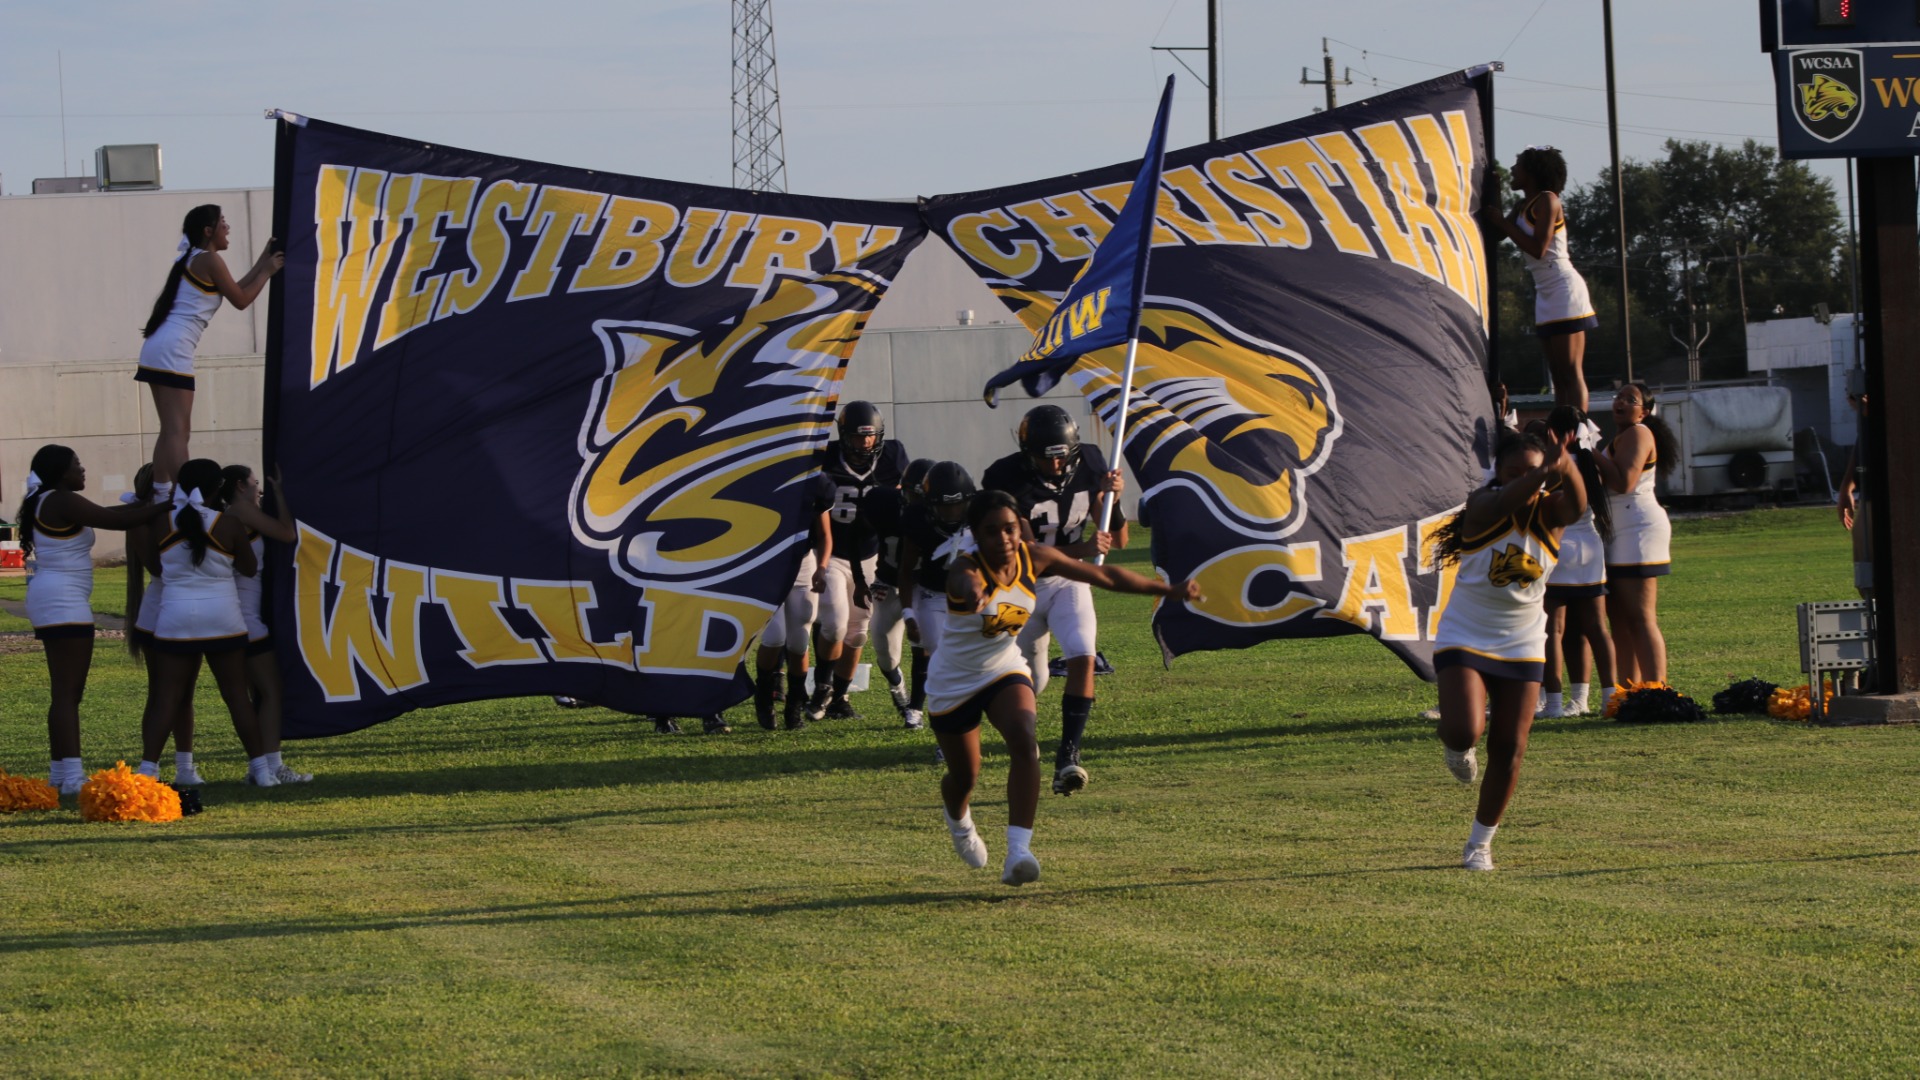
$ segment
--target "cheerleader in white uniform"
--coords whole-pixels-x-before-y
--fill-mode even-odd
[[[1488,738],[1488,762],[1462,864],[1472,870],[1492,870],[1490,842],[1513,795],[1535,709],[1545,661],[1546,618],[1543,606],[1548,579],[1557,561],[1562,532],[1586,510],[1585,485],[1558,444],[1543,445],[1536,437],[1515,434],[1504,437],[1496,450],[1496,481],[1470,495],[1463,510],[1441,530],[1437,546],[1441,560],[1458,563],[1456,581],[1436,634],[1434,664],[1440,681],[1441,717],[1438,730],[1450,772],[1464,784],[1480,775],[1474,748],[1484,729]]]
[[[234,281],[220,252],[227,250],[230,227],[216,204],[193,207],[184,218],[179,252],[142,332],[143,343],[135,379],[150,384],[160,426],[153,457],[155,482],[164,502],[171,495],[171,482],[187,457],[195,383],[194,355],[201,336],[223,299],[240,311],[249,307],[269,280],[285,263],[272,240],[245,276]]]
[[[1583,373],[1585,331],[1599,326],[1584,280],[1570,262],[1561,197],[1567,178],[1567,164],[1557,148],[1537,145],[1520,153],[1511,172],[1511,185],[1525,195],[1522,203],[1511,215],[1497,218],[1499,230],[1518,245],[1535,285],[1535,333],[1542,339],[1555,387],[1557,403],[1587,410],[1588,396]]]
[[[25,496],[17,512],[22,550],[33,558],[35,570],[27,588],[26,609],[36,637],[41,640],[50,678],[50,699],[47,717],[50,751],[49,782],[64,794],[77,793],[86,779],[81,756],[79,713],[93,653],[95,626],[91,603],[93,580],[92,550],[95,528],[125,530],[160,514],[161,508],[138,505],[99,507],[79,493],[86,487],[86,471],[72,448],[48,444],[35,453],[30,465]]]
[[[1579,444],[1591,422],[1572,406],[1557,406],[1539,427],[1542,440],[1557,442],[1579,470],[1588,500],[1587,510],[1562,534],[1558,562],[1548,580],[1545,604],[1548,617],[1547,662],[1538,717],[1580,716],[1587,711],[1592,676],[1597,668],[1602,687],[1601,708],[1609,701],[1616,678],[1614,651],[1605,623],[1604,600],[1608,590],[1605,560],[1605,537],[1612,533],[1610,506],[1593,452]],[[1571,692],[1563,692],[1562,660],[1572,682]]]
[[[1665,682],[1667,677],[1666,646],[1657,619],[1658,578],[1670,573],[1671,525],[1655,494],[1656,476],[1665,476],[1677,462],[1678,446],[1672,431],[1658,415],[1651,391],[1644,383],[1628,383],[1617,392],[1612,407],[1617,434],[1596,460],[1611,496],[1614,527],[1607,554],[1609,589],[1607,608],[1621,681]]]
[[[225,513],[220,497],[222,474],[217,462],[197,458],[182,464],[173,498],[173,529],[160,543],[160,565],[166,585],[155,626],[150,661],[158,670],[155,695],[161,707],[159,716],[142,728],[146,754],[138,771],[157,776],[157,757],[176,718],[175,704],[192,691],[203,659],[212,672],[249,759],[248,781],[262,787],[278,784],[272,764],[263,754],[256,716],[249,692],[244,651],[249,637],[234,578],[253,575],[258,568],[240,517]]]
[[[1007,852],[1002,883],[1020,885],[1038,879],[1040,867],[1030,850],[1040,779],[1033,690],[1027,662],[1016,638],[1035,608],[1035,581],[1040,576],[1053,575],[1115,591],[1192,600],[1198,596],[1197,583],[1170,585],[1115,566],[1097,566],[1023,540],[1016,500],[1002,491],[982,491],[968,504],[967,521],[976,548],[953,558],[943,607],[936,617],[942,620],[938,647],[931,657],[928,689],[931,723],[947,766],[941,785],[946,823],[956,852],[970,867],[985,867],[989,854],[971,819],[969,802],[980,770],[979,724],[985,718],[1003,735],[1009,755]]]
[[[158,669],[148,661],[165,585],[159,560],[160,537],[171,528],[164,515],[127,531],[127,608],[135,617],[127,632],[128,653],[147,669],[147,697],[142,718],[142,732],[158,722],[164,711],[158,696]],[[193,760],[194,724],[193,695],[190,688],[171,707],[174,718],[172,733],[175,745],[175,785],[186,787],[204,783]],[[152,478],[152,466],[149,462],[136,473],[134,491],[122,496],[124,502],[147,504],[156,502]]]
[[[268,515],[262,508],[262,486],[249,466],[235,464],[224,468],[220,500],[247,528],[250,548],[258,569],[254,575],[234,578],[249,639],[245,649],[248,678],[259,730],[260,752],[269,761],[275,779],[279,784],[309,782],[313,775],[294,770],[283,763],[281,751],[283,685],[270,631],[263,618],[263,583],[267,539],[290,545],[297,541],[297,531],[284,488],[277,475],[270,481],[275,489],[277,515]]]

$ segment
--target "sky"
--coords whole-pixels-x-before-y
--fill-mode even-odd
[[[92,150],[102,144],[160,142],[168,189],[270,186],[273,128],[261,116],[270,107],[445,145],[631,174],[719,185],[732,184],[730,0],[544,0],[540,3],[333,0],[326,4],[0,0],[0,193],[26,194],[34,177],[92,172]],[[1205,45],[1206,0],[772,0],[789,191],[824,196],[899,198],[1005,185],[1138,158],[1164,76],[1180,74],[1170,148],[1206,141],[1206,91],[1160,47]],[[1322,38],[1353,85],[1335,87],[1343,103],[1484,61],[1505,61],[1497,85],[1496,150],[1504,162],[1530,143],[1566,150],[1573,182],[1592,182],[1608,160],[1601,0],[1222,0],[1223,134],[1291,120],[1325,104],[1323,88],[1300,83],[1303,67],[1320,76]],[[1757,0],[1617,0],[1613,5],[1622,156],[1649,161],[1669,138],[1776,143],[1768,59],[1759,50]],[[1840,188],[1841,162],[1815,163]],[[1204,56],[1182,53],[1202,74]]]

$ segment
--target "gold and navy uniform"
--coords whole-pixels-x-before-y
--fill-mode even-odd
[[[37,506],[32,524],[35,571],[27,586],[26,611],[38,639],[94,636],[95,624],[90,602],[93,582],[92,550],[96,536],[90,527],[75,525],[57,530],[38,518]]]
[[[818,613],[818,596],[812,591],[811,582],[818,564],[811,531],[819,515],[830,510],[835,500],[834,484],[822,474],[816,473],[806,481],[806,500],[803,513],[809,531],[806,549],[789,592],[781,605],[772,613],[760,643],[770,648],[787,648],[791,643],[804,650],[809,638],[810,629]]]
[[[1536,259],[1522,250],[1522,258],[1535,283],[1535,332],[1542,337],[1585,331],[1597,327],[1598,321],[1584,280],[1570,260],[1565,220],[1563,215],[1552,223],[1550,238],[1542,258]],[[1533,236],[1533,223],[1528,213],[1523,212],[1517,222],[1519,230]],[[1544,193],[1533,198],[1544,198]]]
[[[154,646],[164,651],[189,653],[218,651],[246,647],[249,630],[240,605],[233,555],[210,538],[221,513],[190,505],[177,511],[175,516],[198,512],[209,538],[202,561],[195,563],[191,546],[176,527],[161,541],[160,562],[167,585],[160,605],[154,631]]]
[[[957,555],[954,566],[978,570],[987,593],[978,608],[949,592],[938,616],[942,621],[939,646],[933,653],[927,685],[929,707],[935,731],[969,730],[977,724],[987,702],[1004,685],[1017,681],[1030,686],[1028,663],[1016,640],[1036,605],[1034,568],[1028,545],[1021,541],[1005,577],[995,578],[976,551]]]
[[[872,464],[864,471],[857,471],[843,459],[840,441],[829,442],[820,459],[821,471],[834,486],[835,496],[830,512],[834,559],[864,561],[877,556],[879,547],[875,532],[861,518],[861,503],[875,489],[898,488],[910,460],[902,442],[890,439],[883,442]]]
[[[983,481],[984,488],[1005,491],[1014,498],[1038,542],[1051,547],[1091,540],[1098,527],[1099,490],[1110,467],[1098,447],[1081,443],[1077,466],[1056,486],[1043,482],[1023,452],[1010,455],[989,466]],[[1028,655],[1032,677],[1042,687],[1049,634],[1058,639],[1062,657],[1068,660],[1093,656],[1097,649],[1097,623],[1090,585],[1050,575],[1039,583],[1037,608],[1020,644]],[[1121,520],[1116,507],[1114,526]]]
[[[161,325],[143,343],[135,379],[185,390],[194,390],[194,355],[201,336],[223,300],[214,283],[198,278],[189,268],[182,274],[172,306]],[[190,266],[193,259],[204,252],[194,247],[185,258]]]
[[[1613,521],[1613,533],[1606,546],[1606,562],[1609,579],[1658,577],[1670,574],[1671,524],[1655,493],[1657,457],[1650,457],[1633,490],[1624,495],[1611,494],[1609,505]],[[1605,451],[1611,459],[1613,445],[1611,441]]]
[[[1497,522],[1476,536],[1463,538],[1456,581],[1436,634],[1434,664],[1437,669],[1463,665],[1497,677],[1538,683],[1544,674],[1547,621],[1544,606],[1547,582],[1558,560],[1559,544],[1540,517],[1544,492],[1540,492],[1511,516]]]

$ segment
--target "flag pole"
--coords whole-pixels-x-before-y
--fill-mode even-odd
[[[1129,337],[1123,379],[1114,430],[1113,458],[1110,464],[1116,470],[1123,468],[1124,438],[1130,407],[1130,398],[1136,367],[1138,336],[1137,331]],[[1108,491],[1102,501],[1098,532],[1104,533],[1109,531],[1113,511],[1117,502],[1117,494]],[[1095,565],[1104,565],[1106,555],[1102,552],[1093,559]]]

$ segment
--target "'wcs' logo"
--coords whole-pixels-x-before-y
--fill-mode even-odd
[[[1172,297],[1149,297],[1140,324],[1135,393],[1130,402],[1126,443],[1139,474],[1159,478],[1142,494],[1148,498],[1173,487],[1187,487],[1202,497],[1222,523],[1245,535],[1265,540],[1288,536],[1305,522],[1305,500],[1300,481],[1326,464],[1343,426],[1330,382],[1318,366],[1298,353],[1241,333],[1204,308]],[[1088,358],[1068,373],[1109,426],[1118,407],[1120,377]]]
[[[1504,550],[1495,553],[1492,558],[1488,578],[1489,582],[1496,587],[1503,588],[1514,585],[1528,586],[1539,580],[1546,571],[1541,563],[1518,545],[1509,543]]]
[[[770,561],[806,536],[784,524],[799,519],[804,480],[815,471],[815,448],[824,440],[843,367],[883,281],[843,271],[807,280],[783,278],[737,319],[700,330],[647,322],[599,321],[593,326],[605,349],[607,373],[597,381],[579,434],[580,469],[568,503],[574,535],[583,543],[607,551],[614,571],[635,584],[671,583],[690,588],[710,587]]]

